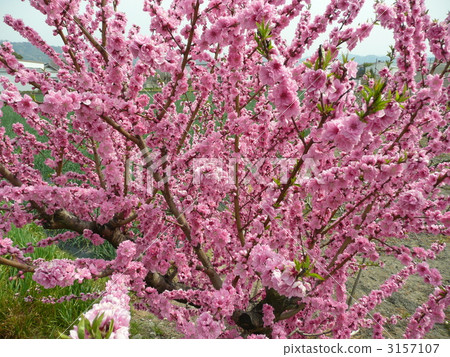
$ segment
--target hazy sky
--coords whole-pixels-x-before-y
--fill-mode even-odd
[[[44,16],[39,12],[30,6],[27,1],[23,2],[19,0],[0,0],[0,39],[5,39],[13,42],[24,41],[24,39],[3,22],[4,15],[9,14],[17,18],[22,18],[26,24],[38,31],[42,37],[52,45],[61,45],[59,38],[52,36],[52,30],[44,23]],[[358,45],[351,53],[358,55],[366,55],[370,54],[383,55],[387,52],[389,45],[393,44],[392,33],[383,29],[379,26],[375,26],[368,40]],[[119,9],[127,13],[130,20],[137,25],[141,26],[143,33],[148,32],[149,19],[148,14],[141,12],[143,0],[122,0]],[[450,10],[450,0],[425,0],[430,16],[434,19],[444,20],[447,14]],[[363,22],[369,19],[374,19],[373,6],[374,0],[366,0],[363,8],[357,18],[355,24]],[[329,0],[311,0],[312,6],[311,10],[313,15],[318,14],[323,12]],[[291,26],[282,33],[286,39],[290,39],[294,36],[295,27]],[[387,0],[386,3],[392,4],[394,0]],[[320,43],[322,36],[316,44]]]

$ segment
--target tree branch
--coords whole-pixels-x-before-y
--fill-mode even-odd
[[[108,54],[107,52],[95,39],[87,30],[82,24],[80,19],[76,16],[74,16],[73,19],[85,36],[89,41],[99,52],[102,56],[106,64],[107,63],[109,62]]]
[[[34,272],[35,270],[36,269],[32,266],[12,260],[1,257],[0,258],[0,263],[1,265],[5,265],[13,267],[25,272]]]

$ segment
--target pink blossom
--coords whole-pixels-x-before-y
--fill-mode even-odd
[[[223,330],[223,326],[219,322],[215,321],[212,317],[208,312],[203,312],[197,319],[188,336],[185,337],[192,338],[213,339],[219,337]]]
[[[92,323],[95,318],[101,314],[105,314],[99,328],[100,330],[106,333],[112,319],[114,320],[113,331],[109,338],[112,339],[121,339],[128,338],[129,334],[130,313],[130,309],[129,305],[130,299],[128,295],[129,285],[129,279],[127,276],[119,274],[113,274],[106,286],[105,294],[101,301],[93,306],[84,316]],[[78,339],[78,329],[76,326],[75,329],[71,330],[70,335],[73,339]],[[93,337],[86,334],[86,338],[91,338]]]
[[[348,74],[351,78],[355,78],[357,73],[358,68],[357,67],[357,63],[354,61],[349,61],[344,65],[348,72]]]
[[[421,210],[425,204],[425,199],[422,194],[419,190],[407,190],[399,199],[399,207],[402,213],[406,214]]]
[[[274,310],[272,306],[267,304],[264,304],[263,307],[263,316],[264,326],[271,326],[273,321],[275,318],[275,316],[273,312]]]
[[[43,262],[35,271],[33,275],[33,280],[40,284],[47,289],[59,286],[63,287],[72,285],[74,281],[76,276],[76,272],[75,267],[71,261],[65,260],[54,260],[50,262]]]
[[[339,132],[340,122],[336,120],[332,120],[332,121],[327,122],[324,126],[322,134],[322,139],[328,141],[333,141],[336,136]]]
[[[13,243],[11,239],[7,238],[2,238],[0,235],[0,256],[4,255],[8,253],[11,246],[12,248],[13,244]]]
[[[430,270],[429,269],[428,263],[424,262],[417,265],[417,273],[421,276],[423,277],[429,274]]]
[[[305,85],[307,89],[318,90],[322,89],[324,87],[326,80],[326,73],[322,70],[321,69],[314,71],[309,69],[306,73],[304,81],[305,81]]]
[[[396,243],[413,233],[445,237],[449,232],[448,198],[440,191],[450,183],[447,163],[436,160],[448,151],[449,134],[448,91],[443,74],[429,73],[427,48],[438,62],[447,63],[450,56],[448,19],[434,23],[426,12],[425,1],[398,0],[391,6],[378,2],[372,17],[392,35],[395,67],[382,69],[377,75],[355,79],[356,62],[343,60],[343,51],[352,49],[370,34],[373,23],[354,24],[364,0],[329,0],[321,14],[314,16],[307,7],[311,1],[260,0],[216,1],[177,0],[172,3],[144,0],[144,9],[150,26],[142,29],[115,8],[115,1],[32,0],[28,3],[44,16],[44,21],[59,35],[63,29],[64,44],[60,55],[23,21],[6,16],[4,22],[58,65],[57,74],[30,68],[16,59],[13,46],[5,41],[0,47],[0,68],[8,75],[0,77],[0,106],[5,114],[13,112],[24,120],[0,125],[0,252],[3,264],[23,266],[15,277],[22,279],[27,273],[46,288],[64,287],[113,273],[104,292],[79,296],[80,300],[103,297],[86,316],[91,321],[105,311],[102,333],[106,332],[108,321],[115,320],[112,338],[128,337],[130,290],[134,306],[170,322],[187,338],[286,338],[322,334],[318,337],[349,338],[358,328],[372,328],[374,338],[382,338],[386,327],[397,322],[372,311],[401,288],[413,273],[437,288],[409,319],[405,337],[423,338],[436,322],[443,321],[450,300],[443,282],[448,278],[427,264],[445,250],[444,243],[432,243],[429,249]],[[105,244],[115,251],[115,259],[34,260],[33,251],[82,235],[94,244]],[[372,259],[383,268],[388,254],[405,264],[347,307],[348,283],[360,269],[360,258]],[[39,235],[35,224],[45,230],[60,228],[65,232],[17,244],[7,237],[17,228]],[[272,33],[265,43],[271,47],[269,59],[261,56],[255,34],[263,21]],[[69,294],[60,298],[44,297],[39,301],[52,304],[79,298]],[[22,85],[42,93],[43,98],[18,90]],[[295,23],[295,36],[286,39],[285,30]],[[376,108],[375,93],[386,103]]]
[[[296,91],[291,82],[284,81],[277,85],[274,89],[272,95],[274,103],[278,110],[280,114],[280,116],[288,118],[294,117],[299,114],[299,102]]]
[[[408,254],[404,253],[403,253],[397,257],[401,263],[405,265],[409,265],[412,261],[412,259]]]
[[[441,90],[443,83],[443,78],[439,77],[441,76],[437,74],[435,75],[429,75],[427,78],[427,83],[433,96],[437,96]]]

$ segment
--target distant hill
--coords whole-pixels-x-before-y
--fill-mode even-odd
[[[22,55],[24,60],[29,60],[41,62],[46,63],[50,62],[49,58],[37,48],[27,42],[11,42],[15,51],[19,54]],[[383,62],[388,60],[387,56],[368,55],[362,56],[349,54],[349,59],[354,58],[354,61],[359,64],[368,63],[374,63],[378,61]],[[57,51],[55,52],[61,53],[62,51],[60,46],[51,46]],[[4,42],[4,40],[0,40],[0,44]],[[300,60],[303,61],[307,58]]]
[[[28,60],[46,63],[50,62],[49,57],[31,44],[27,42],[11,42],[12,45],[15,51],[22,56],[24,60]],[[56,52],[61,53],[62,51],[60,46],[52,46]],[[0,44],[6,41],[4,40],[0,40]]]

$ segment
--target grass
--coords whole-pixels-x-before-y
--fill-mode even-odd
[[[81,258],[93,258],[98,259],[111,260],[115,259],[116,255],[116,250],[109,243],[105,242],[104,244],[96,246],[93,243],[81,236],[79,236],[64,242],[60,242],[58,245],[59,248],[71,254],[76,257]]]
[[[78,296],[82,293],[102,292],[106,280],[88,281],[82,284],[76,283],[72,286],[63,288],[44,289],[32,280],[31,274],[26,274],[24,279],[16,279],[17,270],[6,266],[0,266],[0,338],[57,338],[63,332],[68,330],[81,314],[89,309],[94,301],[71,300],[61,303],[51,304],[40,302],[42,298],[49,296],[56,298],[73,294]],[[34,224],[29,224],[22,228],[13,228],[8,235],[17,245],[23,247],[28,242],[34,243],[46,236],[43,229]],[[37,248],[34,253],[29,255],[34,259],[41,258],[46,260],[57,259],[73,259],[74,257],[55,246],[43,248]],[[28,303],[23,299],[30,296],[34,299]]]
[[[140,310],[134,310],[132,307],[131,311],[130,332],[130,338],[135,339],[172,339],[183,338],[183,335],[176,330],[175,323],[165,320],[161,320],[154,315],[148,312]]]

